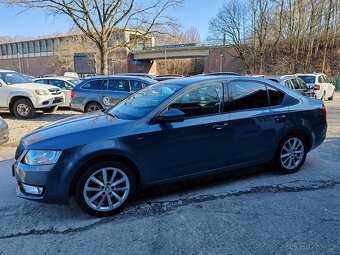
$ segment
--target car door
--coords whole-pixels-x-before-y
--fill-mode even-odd
[[[151,123],[149,127],[149,138],[150,144],[148,151],[150,165],[152,172],[152,177],[153,181],[162,180],[182,176],[196,174],[201,172],[218,168],[224,165],[221,152],[223,149],[220,135],[229,120],[229,114],[225,114],[223,118],[221,117],[222,101],[223,95],[222,82],[215,82],[198,85],[183,94],[169,105],[165,110],[173,108],[181,110],[185,113],[186,119],[182,122],[164,124],[160,123]]]
[[[225,111],[230,111],[230,119],[229,130],[231,134],[231,143],[233,144],[232,161],[232,165],[237,165],[251,163],[263,163],[269,161],[275,151],[275,147],[279,138],[285,121],[286,113],[289,108],[279,106],[282,104],[284,93],[275,88],[268,86],[268,91],[265,83],[257,81],[243,81],[233,81],[228,83],[230,98],[229,104],[225,106]]]
[[[104,93],[104,90],[102,95],[103,99],[103,103],[104,103],[106,107],[111,107],[127,97],[131,94],[130,89],[129,81],[125,79],[109,79],[107,83],[107,89]]]
[[[8,101],[9,101],[8,97],[9,91],[9,89],[8,89],[6,84],[2,81],[1,76],[0,74],[0,107],[5,108],[7,108],[9,103]]]
[[[326,95],[327,99],[331,97],[333,94],[335,87],[331,82],[326,75],[323,75],[323,79],[325,83]]]

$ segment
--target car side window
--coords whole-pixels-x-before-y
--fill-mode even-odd
[[[82,89],[91,90],[100,90],[101,84],[102,84],[104,80],[93,80],[89,82],[88,82],[81,87]]]
[[[258,108],[265,107],[269,106],[268,96],[266,87],[264,84],[256,82],[245,82],[239,81],[241,82],[230,82],[229,84],[230,98],[230,102],[224,111],[237,111]]]
[[[129,85],[127,80],[109,80],[108,83],[108,90],[111,91],[129,91]]]
[[[285,86],[289,87],[290,89],[294,89],[294,88],[291,82],[289,81],[291,80],[286,80],[285,82]]]
[[[318,83],[324,83],[323,77],[322,76],[318,76]]]
[[[268,86],[267,87],[268,92],[269,96],[270,104],[272,106],[280,105],[282,102],[284,98],[285,94],[282,92],[272,87]]]
[[[44,84],[48,84],[48,80],[46,79],[44,80],[37,80],[33,82],[35,83]]]
[[[210,115],[220,113],[223,99],[223,94],[222,83],[216,83],[209,85],[201,86],[186,93],[170,105],[169,108],[175,108],[180,110],[184,112],[186,117],[189,118]]]
[[[291,79],[292,85],[293,83],[293,87],[296,91],[297,90],[301,89],[299,84],[297,80],[298,79]]]
[[[147,85],[147,84],[141,81],[134,80],[130,80],[131,91],[135,92],[141,89],[146,87]]]
[[[308,88],[306,84],[302,79],[298,78],[297,79],[297,80],[301,88],[301,89],[308,90]]]
[[[325,83],[330,83],[330,82],[327,76],[325,74],[323,77]]]
[[[61,80],[50,79],[49,84],[55,86],[56,86],[62,89],[66,89],[65,82]]]

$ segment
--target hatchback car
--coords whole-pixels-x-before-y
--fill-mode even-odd
[[[315,96],[314,90],[308,87],[306,83],[301,79],[297,76],[293,75],[284,75],[286,76],[274,77],[267,77],[267,79],[274,81],[286,86],[295,91],[305,96],[314,98]]]
[[[17,149],[13,166],[13,173],[17,182],[17,195],[22,198],[43,202],[63,204],[68,203],[70,197],[74,196],[79,206],[87,213],[98,216],[106,216],[119,212],[134,196],[140,188],[215,174],[242,168],[269,163],[284,173],[289,174],[298,171],[304,163],[307,153],[321,144],[325,140],[327,126],[325,108],[321,100],[308,98],[297,93],[284,86],[264,79],[244,77],[225,77],[200,77],[170,80],[149,86],[137,92],[105,112],[95,112],[67,119],[39,129],[23,137]]]
[[[60,88],[64,94],[65,98],[65,103],[59,106],[63,107],[70,107],[71,95],[71,90],[82,81],[78,78],[61,76],[57,76],[55,77],[51,77],[39,78],[34,80],[34,83],[45,84],[56,86]]]
[[[335,89],[335,87],[324,73],[315,73],[313,74],[297,74],[297,76],[303,80],[312,90],[313,88],[316,95],[316,98],[324,100],[333,100],[334,93]]]
[[[83,112],[90,112],[104,109],[109,108],[116,104],[130,95],[135,92],[151,84],[157,83],[156,81],[148,78],[122,75],[120,76],[116,75],[114,76],[107,76],[95,77],[89,78],[79,84],[72,90],[71,95],[71,101],[70,105],[72,110]]]

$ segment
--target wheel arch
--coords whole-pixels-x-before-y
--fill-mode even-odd
[[[17,100],[24,99],[28,99],[33,105],[34,106],[33,102],[32,101],[29,96],[21,95],[16,95],[18,96],[14,96],[10,97],[9,104],[9,108],[12,109],[12,108],[14,105],[14,104]]]
[[[126,165],[130,168],[134,175],[136,179],[137,186],[141,185],[141,177],[140,172],[137,166],[132,160],[125,156],[115,153],[104,153],[102,154],[91,155],[85,159],[81,160],[81,164],[78,166],[76,171],[73,175],[69,188],[69,197],[73,196],[74,194],[76,185],[84,170],[93,164],[97,163],[99,161],[110,160],[114,160],[118,162]]]
[[[276,151],[275,155],[278,151],[280,146],[284,140],[285,139],[289,136],[293,135],[297,135],[303,137],[306,144],[307,150],[308,151],[310,151],[312,147],[313,143],[312,141],[313,141],[312,135],[306,129],[302,128],[293,128],[295,129],[291,129],[286,133],[282,136],[279,142],[276,147]]]

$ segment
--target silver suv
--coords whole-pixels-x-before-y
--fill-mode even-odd
[[[72,110],[83,112],[90,112],[104,109],[109,108],[127,97],[133,93],[149,85],[156,83],[157,81],[148,78],[131,76],[119,75],[121,76],[116,75],[114,76],[102,76],[89,78],[79,84],[72,90],[71,95],[71,101],[70,106]]]

